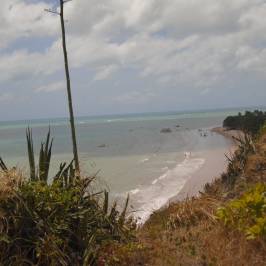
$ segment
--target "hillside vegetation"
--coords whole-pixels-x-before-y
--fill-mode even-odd
[[[266,120],[266,112],[255,110],[254,112],[246,111],[244,114],[240,113],[236,116],[229,116],[224,120],[223,125],[224,127],[229,129],[232,130],[234,129],[243,131],[254,136],[255,135],[256,135],[260,128],[265,124]]]

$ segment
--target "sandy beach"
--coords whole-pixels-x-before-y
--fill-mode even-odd
[[[241,132],[234,130],[228,130],[222,127],[217,127],[210,130],[210,132],[214,132],[214,133],[222,135],[229,140],[229,147],[227,151],[223,149],[218,149],[207,151],[206,152],[205,162],[201,169],[194,174],[186,183],[179,193],[171,199],[169,200],[169,204],[170,203],[182,200],[188,197],[198,196],[199,192],[203,190],[206,183],[210,183],[219,177],[226,170],[227,166],[227,160],[225,154],[233,153],[237,147],[236,139],[235,141],[234,137],[239,137],[241,134]]]
[[[235,138],[239,138],[243,136],[243,132],[242,132],[238,130],[229,130],[223,127],[216,127],[212,129],[211,128],[211,132],[214,132],[224,136],[225,137],[231,139],[236,146],[237,142]]]

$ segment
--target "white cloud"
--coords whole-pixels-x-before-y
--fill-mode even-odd
[[[35,92],[44,92],[48,93],[53,92],[60,91],[64,89],[65,89],[66,85],[65,81],[61,81],[53,83],[45,85],[44,85],[36,89]]]
[[[108,66],[101,67],[96,74],[94,78],[95,81],[98,81],[106,79],[112,75],[113,73],[117,71],[118,67],[115,65],[106,65]]]
[[[21,0],[1,0],[0,19],[0,49],[5,47],[19,38],[24,37],[35,37],[42,36],[55,35],[57,31],[59,24],[55,17],[50,16],[43,10],[52,7],[46,3],[42,2],[32,4],[25,2]]]
[[[39,75],[48,75],[52,74],[61,69],[63,65],[63,61],[62,56],[60,53],[60,47],[57,47],[57,45],[52,45],[45,53],[37,52],[33,52],[31,53],[26,50],[16,50],[8,54],[0,55],[0,70],[1,74],[0,77],[0,81],[12,81],[20,79],[22,80],[31,78],[35,76],[36,77]]]
[[[244,75],[248,70],[264,77],[266,69],[266,5],[264,0],[180,0],[101,0],[79,0],[66,3],[67,37],[71,69],[89,68],[96,72],[95,81],[110,78],[115,72],[119,76],[120,70],[133,69],[138,73],[140,79],[149,79],[158,86],[173,87],[179,86],[200,88],[199,93],[210,87],[215,89],[215,85],[223,82],[229,74],[236,72]],[[18,47],[13,51],[0,54],[0,82],[11,82],[18,79],[29,79],[34,77],[54,75],[59,71],[63,71],[63,65],[58,17],[44,12],[44,7],[49,9],[50,5],[41,1],[33,4],[20,0],[2,0],[3,4],[0,13],[0,42],[3,47],[23,37],[36,37],[58,36],[56,41],[44,51],[31,52],[27,49]],[[118,101],[123,102],[141,100],[137,92],[133,92],[117,97]],[[41,87],[36,91],[54,91],[61,86],[51,85]],[[153,98],[152,94],[147,94],[147,97]]]

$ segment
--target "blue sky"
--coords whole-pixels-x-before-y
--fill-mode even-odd
[[[165,111],[172,110],[195,110],[199,109],[265,105],[266,93],[266,3],[261,0],[151,0],[73,0],[66,4],[67,36],[70,61],[74,106],[76,115],[87,115]],[[44,12],[44,8],[54,8],[58,4],[58,0],[1,0],[0,21],[0,120],[68,116],[64,76],[63,61],[61,46],[59,21],[57,16]]]

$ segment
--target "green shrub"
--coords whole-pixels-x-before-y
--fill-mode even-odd
[[[230,129],[234,129],[241,130],[254,136],[257,134],[266,121],[266,112],[255,110],[254,112],[246,111],[244,114],[240,113],[236,116],[229,116],[224,120],[223,125],[225,127]]]
[[[24,261],[29,261],[32,263],[40,265],[74,265],[90,265],[96,263],[98,253],[102,245],[109,241],[122,242],[128,240],[132,235],[133,224],[129,222],[125,222],[124,211],[121,215],[114,207],[108,212],[103,199],[101,205],[97,195],[91,195],[84,190],[84,180],[76,181],[74,186],[67,188],[63,187],[59,182],[54,182],[50,185],[40,181],[35,182],[29,181],[22,182],[19,186],[15,187],[10,196],[0,199],[0,262],[4,265],[19,265]]]
[[[226,225],[241,231],[245,233],[248,239],[254,239],[258,237],[266,238],[266,184],[259,183],[254,187],[247,191],[241,198],[234,200],[229,203],[224,207],[217,210],[217,215],[218,219],[222,221]]]

